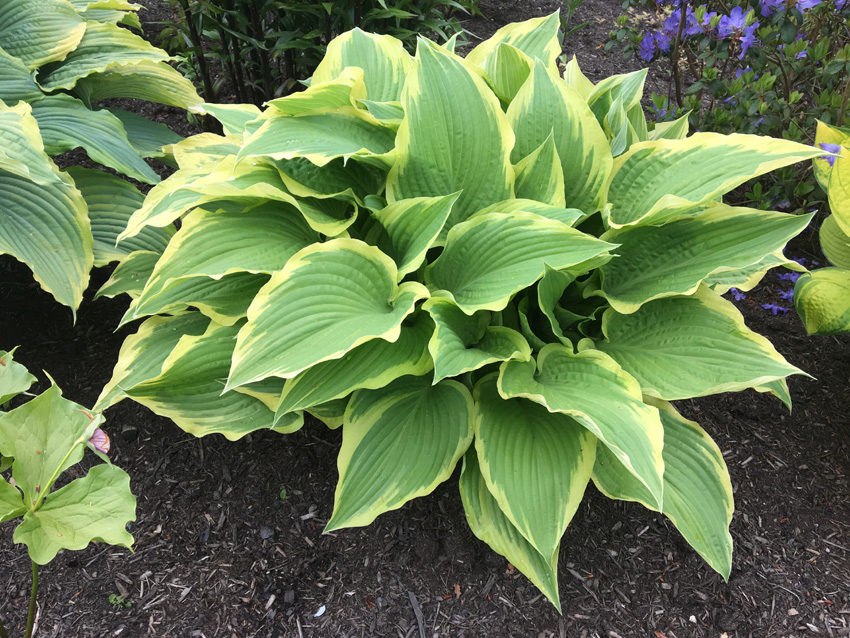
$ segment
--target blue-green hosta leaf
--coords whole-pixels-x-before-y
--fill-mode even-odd
[[[162,148],[182,141],[184,138],[171,130],[163,124],[155,122],[135,113],[114,108],[106,109],[119,120],[123,126],[130,143],[143,158],[164,158],[168,155]]]
[[[22,516],[28,509],[24,506],[21,492],[9,483],[0,475],[0,523]]]
[[[430,289],[448,291],[461,309],[468,315],[480,310],[502,310],[514,293],[531,285],[544,274],[546,264],[555,269],[567,268],[606,252],[615,246],[573,229],[562,223],[529,213],[518,212],[509,214],[495,213],[478,215],[454,227],[449,233],[444,251],[437,260],[426,269],[425,276]]]
[[[305,90],[272,100],[268,102],[272,109],[263,114],[263,118],[282,114],[292,116],[305,114],[315,111],[354,106],[356,100],[365,98],[366,91],[363,79],[363,70],[355,67],[347,67],[338,77],[326,82],[314,82]]]
[[[705,431],[696,423],[683,418],[669,403],[653,402],[658,407],[664,430],[664,513],[674,524],[687,541],[706,561],[710,566],[728,580],[731,568],[732,540],[728,530],[734,509],[732,487],[724,459],[720,450]],[[649,509],[659,511],[645,487],[606,449],[599,446],[593,473],[594,484],[610,498],[640,502]]]
[[[63,180],[57,168],[45,151],[37,121],[32,117],[30,105],[23,102],[9,108],[0,101],[0,169],[28,179],[40,184],[62,184]]]
[[[94,266],[102,266],[117,260],[122,260],[131,253],[142,250],[160,253],[164,251],[174,233],[173,227],[158,228],[154,227],[146,227],[137,235],[116,244],[117,237],[124,229],[132,214],[141,207],[144,197],[138,189],[128,182],[115,176],[99,170],[76,167],[69,167],[67,171],[87,204],[93,238]]]
[[[363,79],[366,89],[366,97],[370,100],[378,102],[387,102],[398,101],[409,69],[412,63],[410,55],[405,51],[401,41],[389,35],[377,35],[365,32],[356,28],[335,38],[328,44],[326,54],[313,74],[313,82],[320,83],[334,80],[348,67],[357,67],[362,69],[364,73]]]
[[[180,108],[188,109],[203,102],[191,82],[178,71],[167,64],[161,62],[143,61],[108,68],[104,71],[89,75],[77,81],[73,92],[90,105],[111,98],[128,98],[145,100]]]
[[[135,300],[140,295],[160,256],[158,252],[141,250],[133,252],[126,256],[116,268],[110,277],[97,292],[94,298],[103,297],[112,298],[120,294],[127,294]]]
[[[429,198],[425,197],[401,200],[372,215],[377,223],[367,237],[367,243],[376,246],[393,259],[397,265],[399,278],[417,270],[425,260],[426,252],[438,238],[458,197],[458,193],[441,197]]]
[[[199,312],[191,312],[171,317],[152,317],[140,325],[137,333],[127,338],[122,345],[112,377],[103,389],[95,405],[95,410],[103,410],[124,399],[133,387],[160,375],[165,361],[184,335],[202,335],[210,324],[210,320]]]
[[[764,337],[749,330],[734,305],[703,286],[693,296],[659,299],[648,303],[632,314],[620,314],[609,308],[603,316],[602,325],[605,340],[595,343],[595,347],[608,354],[639,382],[644,394],[668,400],[676,400],[761,386],[769,382],[802,372],[787,362]]]
[[[634,312],[644,303],[661,297],[692,294],[704,279],[714,273],[737,270],[759,262],[772,253],[779,256],[787,242],[802,231],[812,219],[810,215],[794,216],[782,213],[717,205],[695,216],[672,220],[661,226],[640,226],[610,231],[602,236],[605,240],[618,244],[617,257],[601,267],[602,279],[601,290],[595,293],[606,298],[617,311],[623,313]]]
[[[473,216],[481,216],[491,213],[506,213],[521,212],[532,213],[571,226],[584,217],[584,213],[578,209],[555,206],[544,202],[521,198],[515,198],[493,204],[477,212]]]
[[[596,454],[596,439],[589,431],[565,414],[549,412],[545,407],[524,399],[504,399],[498,394],[496,373],[481,379],[475,389],[475,446],[481,471],[488,489],[498,503],[501,510],[519,531],[544,558],[552,557],[557,551],[561,538],[579,505],[589,480]]]
[[[30,102],[43,98],[43,93],[36,83],[29,68],[21,59],[13,56],[0,47],[0,100],[9,105],[14,105],[20,101]]]
[[[222,125],[226,135],[239,135],[243,134],[247,123],[257,119],[261,114],[260,110],[256,105],[250,104],[220,104],[204,103],[189,109],[195,113],[210,115],[218,120]]]
[[[419,313],[412,324],[403,323],[399,338],[392,343],[379,339],[373,339],[353,349],[341,358],[323,362],[311,367],[285,382],[276,413],[276,418],[293,411],[310,408],[342,398],[359,389],[377,389],[385,386],[399,377],[407,375],[421,376],[431,371],[433,364],[427,348],[429,339],[434,332],[434,324],[427,313]]]
[[[468,448],[472,439],[472,399],[466,387],[454,381],[442,381],[433,386],[430,378],[405,376],[380,389],[357,391],[349,402],[344,416],[343,439],[338,459],[339,479],[336,490],[334,512],[324,531],[368,525],[380,514],[399,508],[411,499],[431,493],[435,487],[450,477],[458,461]]]
[[[502,511],[497,502],[488,489],[479,467],[478,458],[475,449],[471,449],[464,455],[462,471],[459,484],[461,497],[469,526],[473,533],[498,553],[506,558],[516,567],[561,611],[558,589],[557,574],[558,550],[549,559],[545,559],[525,538]]]
[[[451,299],[435,297],[427,301],[423,306],[431,315],[437,325],[428,347],[434,362],[434,381],[449,377],[454,377],[468,371],[475,370],[491,363],[514,359],[527,360],[531,358],[531,348],[521,334],[505,326],[490,325],[490,312],[485,310],[478,312],[471,316],[465,314]]]
[[[61,549],[79,550],[85,548],[92,540],[130,548],[134,538],[126,531],[127,524],[136,519],[136,500],[130,490],[130,476],[118,467],[106,463],[92,468],[85,477],[77,479],[53,493],[37,511],[30,511],[25,514],[22,522],[14,531],[13,542],[27,545],[30,558],[37,564],[43,565],[49,563]]]
[[[11,55],[19,58],[32,70],[45,64],[63,59],[78,46],[86,30],[86,23],[68,3],[61,0],[5,0],[0,7],[0,46]]]
[[[566,206],[565,191],[565,180],[560,158],[554,142],[554,129],[544,142],[534,151],[521,160],[515,167],[516,175],[515,191],[518,199],[527,199],[541,202],[562,208]]]
[[[484,207],[513,197],[514,172],[508,157],[514,142],[514,135],[496,97],[484,82],[466,62],[432,43],[420,39],[417,49],[417,58],[409,73],[402,97],[405,115],[396,140],[396,162],[389,174],[387,184],[387,198],[391,203],[403,199],[424,196],[443,196],[463,191],[453,208],[446,229],[450,228]],[[445,95],[451,95],[453,99],[446,101]]]
[[[802,275],[797,281],[794,292],[794,300],[795,306],[808,334],[836,334],[850,332],[850,270],[842,268],[824,268]]]
[[[16,347],[10,351],[0,350],[0,407],[10,399],[19,394],[28,390],[37,379],[33,375],[29,373],[25,366],[15,361],[13,357]],[[0,448],[0,456],[4,453]]]
[[[657,409],[643,404],[640,384],[605,353],[593,350],[574,354],[571,347],[551,344],[543,348],[537,356],[537,361],[509,361],[502,365],[498,385],[500,393],[505,398],[527,398],[542,405],[552,412],[567,414],[589,430],[650,492],[652,501],[659,509],[663,502],[663,473],[662,448],[664,444],[663,430]]]
[[[416,301],[428,296],[427,290],[417,282],[398,284],[397,269],[392,260],[376,248],[353,239],[336,239],[305,248],[290,259],[283,270],[276,272],[255,298],[248,312],[248,322],[239,333],[227,387],[231,388],[272,376],[290,378],[316,364],[341,357],[356,346],[376,338],[392,342],[399,337],[402,321],[414,308]]]
[[[538,57],[551,72],[558,74],[557,59],[561,52],[561,47],[558,40],[559,16],[557,11],[552,14],[518,23],[509,24],[499,29],[492,37],[478,45],[465,57],[469,63],[483,66],[486,60],[499,45],[504,43],[513,47],[524,53],[532,60]]]
[[[613,176],[608,189],[608,201],[612,206],[608,222],[612,227],[657,224],[693,206],[714,200],[750,179],[779,168],[818,156],[823,151],[788,140],[741,134],[723,135],[715,133],[696,133],[688,138],[675,140],[665,139],[635,144],[624,154],[615,159]]]
[[[172,419],[179,427],[196,436],[203,436],[214,433],[222,434],[230,440],[236,440],[255,430],[271,428],[274,424],[274,413],[262,401],[241,392],[222,392],[229,369],[237,334],[242,325],[222,326],[211,322],[204,335],[184,335],[162,364],[160,375],[127,389],[128,396],[159,414]]]
[[[501,100],[507,104],[513,100],[526,80],[534,64],[533,60],[521,51],[506,43],[499,43],[490,53],[483,62],[482,66],[486,74],[487,79],[494,92]]]
[[[130,11],[122,11],[111,9],[90,9],[85,11],[80,12],[80,16],[88,21],[105,22],[132,27],[139,31],[142,31],[141,23],[137,13]]]
[[[512,161],[517,162],[534,152],[552,135],[563,173],[566,206],[579,209],[590,215],[604,205],[606,183],[612,170],[613,160],[605,135],[585,102],[578,93],[556,75],[552,75],[539,60],[528,79],[508,109],[507,114],[516,136],[516,143],[511,154]]]
[[[819,233],[819,238],[822,250],[825,255],[831,264],[840,268],[850,268],[850,236],[842,230],[834,215],[831,215],[824,220],[821,226]]]

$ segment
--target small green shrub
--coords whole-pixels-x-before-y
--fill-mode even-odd
[[[174,145],[179,171],[152,190],[121,236],[132,237],[145,228],[182,224],[162,253],[139,251],[125,258],[99,294],[132,296],[124,322],[150,315],[124,344],[113,376],[96,403],[101,410],[129,396],[198,436],[217,432],[233,440],[259,428],[288,433],[302,427],[304,411],[343,433],[334,512],[325,530],[367,525],[382,513],[432,491],[463,460],[460,489],[471,530],[525,573],[558,606],[556,567],[560,542],[590,480],[612,498],[633,500],[666,514],[712,567],[727,578],[731,567],[732,490],[721,452],[702,427],[681,417],[669,401],[752,388],[789,400],[785,377],[797,373],[719,292],[758,281],[770,268],[787,263],[781,250],[810,218],[724,205],[722,196],[749,178],[821,155],[821,149],[751,135],[687,134],[686,122],[648,129],[640,105],[645,73],[612,76],[593,86],[573,60],[559,77],[558,15],[506,26],[462,58],[423,38],[413,59],[398,40],[354,30],[332,41],[307,91],[271,101],[265,112],[249,106],[208,107],[221,120],[226,136],[203,134]]]

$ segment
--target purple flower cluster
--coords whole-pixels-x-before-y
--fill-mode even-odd
[[[819,143],[820,148],[829,153],[834,154],[830,156],[822,156],[820,159],[827,161],[830,166],[834,166],[835,159],[836,159],[835,155],[839,155],[841,152],[841,146],[837,144],[825,143]]]

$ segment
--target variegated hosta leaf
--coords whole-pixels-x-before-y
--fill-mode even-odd
[[[381,190],[386,178],[386,172],[376,167],[360,162],[346,162],[342,157],[320,167],[305,158],[296,158],[291,160],[280,160],[271,162],[279,172],[285,186],[292,195],[304,198],[327,198],[338,197],[344,199],[350,199],[361,204],[363,199]]]
[[[547,69],[554,73],[558,74],[557,59],[561,52],[561,48],[558,40],[559,16],[557,11],[552,14],[518,23],[509,24],[499,29],[492,37],[478,45],[467,55],[466,59],[469,63],[483,66],[486,60],[500,44],[507,44],[522,52],[532,60],[536,58],[542,60]]]
[[[117,237],[122,232],[131,216],[142,204],[144,197],[138,189],[128,182],[103,171],[70,166],[67,170],[87,205],[93,239],[94,266],[101,266],[124,258],[133,252],[142,250],[160,253],[164,251],[174,231],[173,227],[158,228],[154,227],[146,227],[136,236],[116,244]]]
[[[63,59],[78,46],[86,30],[86,23],[68,3],[61,0],[4,0],[0,7],[0,45],[7,53],[20,59],[32,70],[45,64]]]
[[[571,228],[562,223],[529,213],[516,212],[508,214],[494,213],[478,215],[454,227],[449,233],[444,251],[437,260],[426,268],[425,277],[430,289],[448,291],[461,309],[468,315],[480,310],[502,310],[514,293],[529,286],[542,276],[546,265],[557,269],[569,267],[606,252],[614,246]]]
[[[491,313],[485,310],[480,311],[471,316],[466,315],[451,299],[435,297],[427,301],[423,306],[435,320],[436,327],[428,347],[434,363],[434,380],[458,376],[466,372],[478,369],[488,364],[514,359],[527,360],[531,358],[531,348],[521,334],[505,326],[490,325]]]
[[[606,339],[593,345],[608,354],[639,382],[644,394],[667,400],[676,400],[761,386],[769,382],[802,372],[784,359],[767,339],[747,328],[740,313],[735,306],[703,286],[693,296],[659,299],[645,304],[635,313],[623,315],[610,308],[603,314],[602,329]]]
[[[94,409],[101,411],[122,400],[127,396],[127,391],[137,385],[159,376],[163,369],[163,364],[184,335],[201,336],[210,324],[210,320],[199,312],[191,312],[171,317],[152,317],[141,324],[137,333],[124,340],[111,379],[102,390]]]
[[[817,124],[815,140],[816,145],[827,143],[834,144],[845,147],[840,155],[847,155],[847,149],[850,149],[850,129],[826,124],[819,120]],[[832,170],[832,165],[827,160],[830,156],[825,154],[812,160],[814,174],[818,182],[823,189],[828,192],[830,175]]]
[[[517,163],[515,167],[516,175],[516,182],[515,186],[517,198],[523,198],[546,203],[556,207],[566,207],[565,190],[565,180],[560,158],[554,142],[554,128],[547,138],[537,149]]]
[[[30,105],[23,102],[9,108],[0,102],[0,169],[31,180],[39,184],[62,184],[63,181],[56,166],[45,152],[37,121],[32,117]]]
[[[262,119],[282,114],[291,116],[300,115],[320,110],[334,109],[345,106],[350,107],[355,105],[356,100],[365,98],[366,94],[363,79],[363,70],[355,67],[347,67],[338,77],[326,82],[314,82],[305,90],[269,101],[268,104],[274,108],[264,113]]]
[[[257,119],[261,113],[259,108],[252,104],[221,104],[203,103],[192,108],[189,110],[195,113],[210,115],[218,120],[222,125],[226,135],[239,135],[243,134],[247,123]]]
[[[537,286],[537,299],[539,308],[548,321],[553,334],[564,345],[572,345],[570,341],[565,337],[564,330],[583,316],[560,307],[560,301],[568,286],[576,279],[575,275],[569,272],[554,270],[547,266],[544,274]]]
[[[42,98],[44,94],[35,82],[32,76],[32,72],[22,60],[9,54],[0,46],[0,99],[8,105],[13,105],[20,101],[31,102]]]
[[[662,122],[656,123],[655,128],[648,133],[648,139],[653,141],[664,139],[684,139],[687,135],[689,131],[689,120],[690,110],[681,117],[671,122]]]
[[[600,125],[604,124],[607,118],[609,121],[615,110],[621,110],[624,115],[634,107],[639,104],[642,97],[647,70],[643,69],[629,73],[610,76],[597,84],[586,100]]]
[[[422,196],[444,196],[462,191],[446,224],[446,230],[488,205],[513,197],[514,172],[509,159],[510,150],[514,143],[514,135],[496,97],[477,74],[464,60],[425,40],[419,40],[416,61],[410,70],[401,100],[406,114],[396,138],[396,161],[387,179],[387,197],[390,202]],[[445,95],[451,95],[453,99],[446,101]]]
[[[663,502],[663,472],[662,449],[664,442],[662,425],[656,409],[643,403],[640,385],[609,356],[599,351],[586,351],[574,355],[571,347],[549,344],[540,351],[536,361],[509,361],[502,365],[498,385],[500,394],[506,398],[527,398],[546,407],[549,411],[566,414],[593,433],[609,450],[650,492],[652,501],[660,509]]]
[[[475,389],[475,444],[481,471],[488,489],[506,516],[547,561],[556,553],[562,536],[580,503],[589,479],[596,453],[596,438],[567,414],[549,412],[545,407],[524,399],[504,399],[498,394],[496,373],[481,379]]]
[[[732,488],[725,462],[719,448],[698,424],[684,418],[667,402],[657,402],[664,431],[664,513],[674,524],[687,541],[706,561],[710,566],[728,580],[731,568],[732,540],[728,530],[734,508]],[[645,487],[606,449],[599,445],[593,476],[594,484],[610,498],[640,502],[649,509],[659,511]]]
[[[128,140],[140,156],[147,158],[159,158],[170,162],[170,155],[163,150],[164,147],[181,142],[184,138],[171,130],[163,124],[149,120],[141,115],[120,109],[111,108],[107,111],[115,116],[123,126]]]
[[[583,99],[587,100],[593,92],[594,88],[594,84],[584,75],[579,66],[576,56],[574,55],[572,59],[566,64],[563,74],[563,78],[565,82],[580,94]]]
[[[825,255],[831,264],[840,268],[850,268],[850,236],[843,231],[836,220],[835,215],[830,215],[822,223],[819,233],[819,238],[822,250]]]
[[[14,533],[13,542],[27,545],[30,557],[35,564],[44,565],[50,562],[61,549],[79,550],[87,547],[90,542],[95,541],[131,548],[134,539],[127,531],[127,524],[136,519],[136,500],[130,491],[130,476],[115,465],[101,464],[92,468],[85,477],[77,479],[52,493],[36,512],[28,511]]]
[[[835,159],[829,178],[827,192],[832,216],[839,227],[845,234],[850,235],[850,150],[842,148],[843,154]]]
[[[309,414],[322,422],[330,429],[336,429],[343,425],[343,419],[346,407],[351,397],[346,397],[334,400],[315,406],[305,410]],[[279,418],[279,414],[277,414],[275,419]],[[287,415],[283,415],[285,419]]]
[[[37,379],[29,373],[26,367],[15,361],[13,356],[17,346],[10,351],[0,350],[0,406],[19,394],[28,390]],[[0,448],[0,455],[3,455],[3,450]]]
[[[850,270],[843,268],[822,268],[801,276],[796,283],[794,291],[794,300],[795,306],[808,334],[836,334],[850,332]]]
[[[313,74],[313,82],[320,83],[334,80],[348,67],[358,67],[364,71],[363,79],[366,89],[366,97],[370,100],[378,102],[390,102],[399,100],[407,73],[412,63],[410,55],[405,51],[401,42],[392,36],[371,34],[356,28],[335,38],[328,44],[326,54]]]
[[[414,310],[415,301],[428,296],[427,290],[417,282],[397,283],[397,268],[391,259],[377,249],[357,240],[336,239],[305,248],[290,259],[283,270],[276,272],[255,298],[248,312],[248,322],[240,331],[227,384],[228,389],[272,376],[290,378],[320,362],[339,358],[356,346],[376,338],[392,342],[399,337],[402,320]]]
[[[201,104],[203,101],[197,93],[193,84],[178,71],[167,64],[160,62],[142,61],[108,68],[101,72],[91,74],[77,81],[73,92],[90,105],[111,98],[125,98],[140,99],[185,109]]]
[[[322,362],[311,367],[285,382],[276,411],[276,419],[295,410],[308,409],[342,398],[359,389],[377,389],[385,386],[399,377],[407,375],[421,376],[431,371],[433,364],[427,348],[429,339],[434,331],[434,324],[428,313],[418,313],[409,325],[403,322],[399,338],[394,342],[388,342],[382,339],[374,339],[354,348],[341,358]]]
[[[504,42],[494,48],[483,62],[482,66],[486,74],[487,79],[496,95],[507,104],[513,100],[526,80],[534,64],[533,60],[521,51]]]
[[[461,497],[469,526],[473,533],[498,553],[505,557],[538,587],[560,612],[561,608],[558,591],[557,572],[558,548],[549,559],[544,558],[525,538],[502,511],[497,502],[488,489],[480,470],[478,458],[475,449],[471,449],[464,455],[462,471],[459,484]]]
[[[772,254],[780,255],[787,242],[802,231],[812,219],[810,215],[794,216],[782,213],[718,205],[694,216],[672,220],[661,226],[640,226],[611,231],[602,236],[605,240],[619,245],[616,257],[601,267],[602,279],[601,290],[595,293],[606,298],[614,309],[622,313],[634,312],[644,303],[661,297],[692,294],[707,276],[719,272],[737,270],[756,263]]]
[[[796,262],[785,258],[781,252],[769,254],[761,260],[743,268],[715,273],[705,278],[704,283],[720,294],[724,294],[733,286],[741,291],[749,291],[759,284],[768,271],[777,267],[782,267],[799,272],[806,272],[805,268]]]
[[[605,135],[585,102],[578,93],[556,75],[552,75],[538,59],[528,79],[508,108],[507,115],[516,136],[516,143],[511,154],[512,161],[517,162],[531,154],[552,135],[563,173],[566,206],[579,209],[588,215],[599,210],[605,201],[605,185],[612,170],[613,160]]]
[[[688,138],[676,140],[664,139],[636,144],[614,161],[614,172],[608,190],[608,201],[612,206],[608,222],[613,227],[639,224],[644,225],[657,224],[695,205],[714,200],[748,180],[778,168],[818,156],[823,151],[788,140],[741,134],[723,135],[715,133],[696,133]]]
[[[577,209],[548,204],[544,202],[521,198],[516,198],[495,203],[475,213],[474,217],[486,215],[490,213],[507,213],[520,212],[531,213],[572,226],[584,217],[584,213]]]
[[[218,433],[231,440],[236,440],[255,430],[271,428],[274,424],[274,413],[261,401],[247,394],[233,391],[222,393],[230,366],[237,334],[242,325],[222,326],[211,322],[203,335],[184,335],[162,364],[161,373],[155,377],[124,389],[129,397],[160,414],[172,419],[179,427],[196,436]]]
[[[138,250],[133,252],[126,256],[116,268],[108,280],[95,294],[95,299],[102,296],[112,298],[120,294],[127,294],[135,300],[140,295],[161,254],[153,251]]]
[[[324,531],[368,525],[380,514],[399,508],[411,499],[431,493],[435,487],[450,477],[458,461],[468,448],[472,439],[473,403],[466,386],[454,381],[442,381],[432,386],[431,378],[405,376],[382,388],[373,390],[357,390],[345,410],[342,445],[337,461],[339,476],[335,497],[334,512]]]

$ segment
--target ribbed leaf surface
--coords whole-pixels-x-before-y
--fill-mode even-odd
[[[565,180],[560,158],[554,143],[554,132],[553,130],[543,143],[535,150],[524,158],[515,166],[516,174],[516,193],[517,197],[546,203],[556,207],[566,207],[565,190]]]
[[[801,276],[795,285],[794,298],[795,306],[806,329],[809,334],[837,334],[850,331],[850,270],[842,268],[823,268]]]
[[[53,61],[62,60],[78,46],[86,30],[86,23],[69,4],[60,0],[4,0],[0,7],[0,47],[13,56],[20,58],[31,70]]]
[[[841,228],[834,215],[830,215],[822,223],[819,233],[819,238],[822,250],[825,255],[831,264],[840,268],[850,268],[850,237]]]
[[[42,97],[43,93],[32,77],[32,73],[23,61],[0,48],[0,99],[8,105],[13,105],[20,101],[32,102]]]
[[[549,15],[503,26],[494,35],[474,48],[467,56],[467,61],[473,64],[482,65],[491,53],[502,43],[512,46],[525,54],[532,60],[538,58],[554,73],[558,73],[557,58],[562,51],[558,41],[559,15],[557,11]]]
[[[147,62],[143,61],[108,68],[101,72],[91,74],[77,81],[73,92],[90,105],[111,98],[126,98],[139,99],[187,109],[203,102],[191,82],[178,71],[167,64],[159,62]]]

